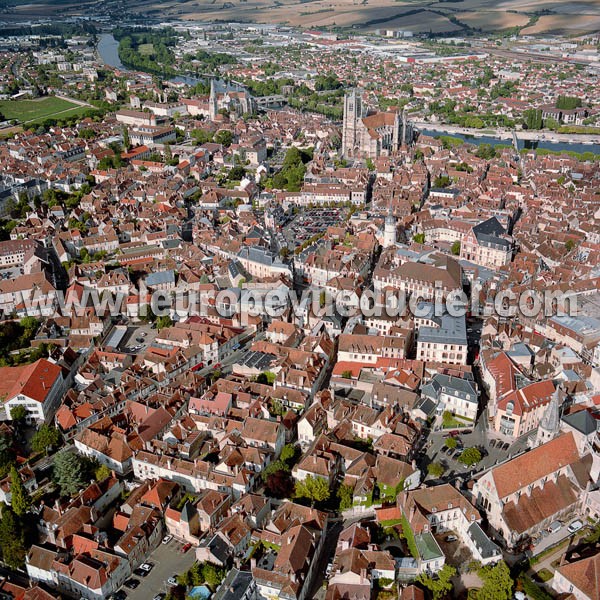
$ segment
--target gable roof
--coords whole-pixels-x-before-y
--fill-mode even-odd
[[[578,589],[590,598],[600,598],[600,553],[591,557],[583,559],[570,564],[563,565],[557,569],[560,573]]]
[[[572,432],[560,436],[551,441],[536,448],[492,469],[491,473],[497,489],[498,497],[503,498],[516,492],[567,465],[573,464],[579,460],[579,455]]]
[[[19,395],[23,395],[41,403],[43,403],[53,385],[61,374],[61,368],[57,365],[45,359],[41,359],[29,365],[14,367],[0,367],[0,397],[5,401],[10,400]]]

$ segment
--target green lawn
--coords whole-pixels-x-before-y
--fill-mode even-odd
[[[138,50],[139,54],[142,55],[149,56],[154,54],[154,47],[152,43],[146,43],[148,44],[143,44],[139,45]]]
[[[28,100],[6,100],[0,101],[0,111],[7,120],[16,120],[20,122],[41,121],[46,118],[55,116],[58,118],[73,116],[88,109],[87,107],[81,107],[71,102],[54,97],[45,97],[40,99]]]

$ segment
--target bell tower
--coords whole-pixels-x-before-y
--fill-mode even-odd
[[[355,87],[351,92],[347,93],[344,98],[344,111],[343,120],[342,143],[342,152],[344,156],[352,156],[356,147],[358,142],[357,137],[357,126],[358,122],[363,116],[362,97]]]

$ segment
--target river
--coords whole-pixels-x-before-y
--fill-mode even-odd
[[[130,70],[121,63],[118,53],[118,43],[112,34],[102,34],[97,45],[97,50],[100,57],[105,64],[114,68],[124,71]]]
[[[132,71],[128,67],[124,66],[120,60],[118,52],[118,48],[119,44],[112,34],[106,33],[101,35],[97,47],[98,54],[105,64],[122,71]],[[168,79],[174,83],[182,83],[191,86],[193,86],[200,82],[205,82],[209,80],[208,78],[194,77],[179,75]],[[218,91],[226,89],[230,91],[235,90],[239,91],[244,88],[232,82],[226,82],[221,79],[214,79]]]
[[[600,144],[586,144],[575,142],[566,142],[543,140],[535,141],[518,139],[519,148],[524,149],[543,149],[555,151],[571,151],[580,153],[589,152],[600,155]],[[438,137],[446,135],[450,137],[459,138],[469,143],[478,145],[483,144],[513,146],[511,139],[502,139],[487,135],[477,136],[459,133],[445,133],[437,130],[419,129],[422,134],[433,137]]]
[[[575,142],[554,142],[546,140],[535,141],[518,139],[519,147],[529,149],[537,148],[557,151],[592,152],[600,156],[600,144],[586,144]],[[118,53],[118,43],[111,33],[101,34],[97,47],[98,54],[105,64],[123,71],[131,71],[121,63]],[[425,128],[420,130],[423,134],[434,137],[445,135],[462,139],[467,142],[475,144],[508,145],[512,146],[512,140],[497,138],[489,135],[475,136],[459,133],[446,133]],[[175,83],[183,83],[192,86],[207,79],[180,75],[169,79]],[[239,90],[243,88],[234,84],[215,79],[218,89]]]

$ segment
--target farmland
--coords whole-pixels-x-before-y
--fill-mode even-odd
[[[192,0],[166,0],[162,2],[133,0],[127,6],[130,13],[143,13],[150,17],[162,18],[176,15],[178,19],[281,23],[295,26],[314,27],[351,27],[360,31],[372,31],[380,27],[390,27],[410,30],[415,32],[454,33],[467,33],[473,30],[494,33],[529,26],[524,33],[565,32],[570,34],[597,30],[600,17],[600,8],[595,0],[581,0],[573,5],[555,0],[538,2],[531,0],[508,0],[500,4],[495,0],[465,0],[432,2],[425,0],[234,0],[224,3],[199,3]]]

